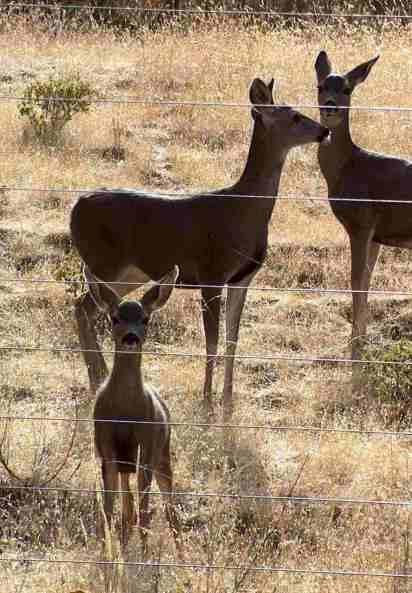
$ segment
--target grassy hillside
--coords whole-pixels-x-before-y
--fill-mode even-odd
[[[68,235],[68,215],[80,188],[125,186],[172,192],[219,188],[239,177],[246,157],[251,129],[250,108],[182,106],[133,103],[96,103],[89,114],[79,115],[67,126],[61,146],[46,148],[34,143],[17,111],[17,101],[1,101],[0,126],[2,130],[0,180],[0,195],[0,344],[39,348],[31,351],[2,350],[0,361],[0,395],[3,413],[21,417],[53,417],[61,420],[16,420],[3,427],[2,451],[11,469],[30,485],[50,480],[68,452],[76,409],[79,417],[90,418],[92,406],[84,365],[79,354],[46,351],[50,348],[78,348],[72,303],[79,286],[28,281],[79,278],[80,266]],[[184,31],[116,35],[105,32],[51,35],[15,23],[0,34],[0,95],[20,96],[29,81],[62,74],[77,74],[95,87],[100,96],[247,103],[250,81],[256,76],[276,79],[278,101],[314,104],[316,87],[313,64],[319,50],[326,49],[340,72],[379,53],[382,57],[366,83],[355,92],[354,105],[410,106],[412,75],[409,29],[386,28],[378,34],[359,28],[337,32],[333,28],[263,33],[258,28],[239,33],[230,23]],[[311,426],[343,430],[398,431],[410,427],[408,405],[376,399],[366,389],[359,400],[352,397],[347,366],[266,360],[266,354],[333,357],[347,356],[351,312],[350,295],[250,291],[242,323],[239,354],[255,354],[257,359],[240,359],[235,371],[235,423],[248,425]],[[179,496],[186,561],[200,564],[279,566],[303,569],[406,572],[409,568],[409,509],[390,506],[335,504],[283,505],[278,502]],[[172,444],[177,492],[345,497],[410,500],[411,438],[376,434],[237,429],[236,471],[224,467],[221,430],[176,426]],[[92,491],[101,486],[93,454],[91,423],[81,423],[63,470],[49,485],[64,490],[35,492],[8,488],[22,485],[0,468],[0,560],[10,557],[76,561],[119,558],[115,544],[103,554],[94,530],[101,503]],[[352,592],[404,592],[408,584],[383,578],[346,577],[239,571],[163,570],[156,583],[125,569],[114,575],[97,565],[1,562],[0,590],[36,593],[167,591],[219,592],[223,591]],[[271,223],[269,257],[254,287],[349,288],[349,258],[347,238],[323,200],[278,201]],[[204,359],[146,355],[144,362],[145,374],[158,386],[176,422],[199,420]],[[151,328],[147,350],[203,353],[199,292],[176,292]],[[412,154],[411,114],[361,111],[352,113],[353,138],[365,147],[405,156]],[[326,196],[313,146],[292,152],[282,175],[280,195]],[[371,298],[371,336],[392,336],[394,327],[408,336],[412,321],[412,308],[409,299],[390,296]],[[373,288],[411,291],[410,255],[407,250],[384,249],[373,279]],[[153,559],[172,563],[176,552],[160,508],[154,520],[150,554]],[[125,559],[141,560],[136,532]],[[223,386],[223,365],[219,363],[215,383],[217,401]],[[112,147],[120,142],[126,156],[122,161],[112,159]],[[112,347],[102,321],[102,345]],[[317,118],[316,109],[304,110]]]

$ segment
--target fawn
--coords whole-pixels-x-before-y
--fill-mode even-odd
[[[171,294],[178,275],[178,269],[176,265],[170,272],[163,276],[159,283],[148,290],[140,301],[121,301],[116,293],[105,283],[93,285],[94,297],[101,306],[104,302],[111,319],[113,339],[115,343],[114,364],[109,377],[99,389],[94,410],[96,452],[101,461],[104,490],[104,508],[108,524],[111,524],[115,494],[118,488],[120,474],[122,505],[122,546],[127,545],[132,524],[136,522],[133,494],[130,488],[130,475],[137,472],[139,496],[139,522],[144,553],[147,547],[147,530],[150,524],[149,501],[149,492],[154,472],[161,492],[167,493],[165,503],[166,515],[176,542],[179,530],[178,520],[171,499],[173,480],[170,455],[170,413],[154,388],[144,383],[141,370],[142,348],[151,314],[166,303]],[[140,461],[136,466],[140,448]]]

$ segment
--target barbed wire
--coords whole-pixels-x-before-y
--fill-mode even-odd
[[[182,15],[187,14],[194,15],[199,17],[203,15],[230,16],[258,16],[282,18],[325,19],[345,19],[400,20],[404,20],[408,21],[412,20],[412,15],[406,14],[360,13],[345,13],[298,11],[279,11],[244,9],[203,9],[199,8],[195,9],[191,8],[159,8],[136,6],[113,6],[70,4],[23,3],[17,2],[11,2],[0,7],[1,10],[20,8],[53,9],[51,10],[60,11],[64,9],[91,11],[114,12],[130,12],[154,14],[161,14]]]
[[[281,573],[325,576],[348,577],[393,578],[398,578],[407,579],[412,578],[412,573],[404,572],[374,571],[349,570],[335,569],[308,569],[279,566],[259,566],[241,565],[209,564],[186,562],[151,562],[96,560],[58,559],[15,557],[0,556],[0,562],[37,563],[63,564],[84,565],[113,566],[119,566],[138,567],[150,569],[169,568],[174,568],[190,570],[204,570],[247,571],[251,573]]]

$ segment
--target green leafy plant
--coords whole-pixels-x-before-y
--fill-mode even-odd
[[[78,257],[73,250],[70,250],[62,256],[62,257],[53,267],[51,271],[53,278],[54,279],[60,282],[62,281],[66,282],[66,292],[76,298],[81,294],[84,289],[80,263]]]
[[[373,395],[381,399],[382,402],[391,403],[403,403],[412,401],[412,365],[403,363],[412,363],[412,342],[404,338],[391,344],[379,345],[375,344],[368,347],[364,356],[365,360],[378,360],[384,364],[369,364],[365,365],[364,373],[367,378],[369,387]],[[397,364],[385,364],[385,363],[393,362]]]
[[[36,81],[27,86],[24,92],[23,97],[18,107],[20,116],[28,119],[36,139],[44,143],[55,143],[60,137],[63,128],[73,117],[77,113],[88,113],[94,92],[89,83],[83,81],[77,76],[73,77],[68,76],[64,78],[50,79],[43,81]]]

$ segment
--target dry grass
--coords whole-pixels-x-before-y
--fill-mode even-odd
[[[164,34],[160,32],[119,37],[109,33],[52,36],[17,27],[0,35],[2,66],[0,94],[19,94],[30,79],[77,71],[105,96],[247,102],[249,84],[255,76],[276,78],[281,101],[312,104],[315,100],[314,60],[320,48],[327,49],[340,71],[381,52],[383,57],[355,98],[355,105],[409,105],[412,73],[409,45],[410,29],[347,30],[343,36],[332,29],[262,33],[257,29],[239,33],[229,23],[216,27]],[[67,126],[63,144],[53,151],[24,141],[24,127],[13,102],[3,103],[0,118],[3,145],[0,185],[27,188],[144,187],[155,190],[191,190],[223,186],[238,177],[246,157],[251,125],[248,109],[99,104]],[[275,565],[312,569],[373,570],[410,570],[405,537],[409,510],[392,507],[333,505],[292,506],[226,499],[180,498],[187,560],[202,563]],[[238,431],[236,449],[237,469],[231,472],[224,466],[221,431],[176,427],[173,442],[176,489],[252,494],[357,497],[384,499],[410,499],[410,438],[248,430]],[[236,412],[234,421],[243,424],[314,425],[332,428],[398,429],[381,412],[381,404],[367,395],[354,401],[347,386],[349,369],[328,365],[275,363],[263,359],[238,361],[235,378]],[[0,489],[0,557],[20,556],[72,560],[103,557],[94,532],[100,504],[91,493],[70,493],[69,488],[93,489],[98,485],[92,451],[92,425],[81,426],[66,470],[53,483],[65,491],[34,493]],[[239,353],[333,356],[346,354],[350,325],[350,297],[250,292],[241,330]],[[345,235],[324,203],[313,201],[279,201],[272,218],[268,261],[255,282],[259,286],[348,287],[348,250]],[[79,267],[67,234],[68,216],[75,194],[26,190],[0,193],[1,277],[25,279],[78,277]],[[85,368],[78,355],[7,351],[0,356],[0,395],[3,409],[19,416],[74,417],[74,395],[82,417],[90,414]],[[0,283],[0,345],[77,347],[72,290],[54,284]],[[229,591],[358,592],[407,591],[382,578],[301,576],[284,574],[249,573],[241,580],[236,572],[164,571],[151,585],[153,591]],[[143,591],[143,579],[130,573],[110,577],[90,566],[2,563],[0,589],[12,592]],[[66,422],[15,421],[10,425],[6,448],[10,465],[21,475],[43,480],[63,458],[72,427]],[[144,364],[149,379],[159,387],[176,421],[198,420],[204,360],[146,356]],[[204,351],[198,293],[177,293],[153,325],[148,344],[164,351]],[[412,155],[409,114],[354,113],[353,137],[365,147],[401,155]],[[282,179],[281,194],[326,195],[313,146],[291,153]],[[374,277],[375,288],[410,289],[409,252],[386,248]],[[372,333],[410,326],[412,310],[407,300],[388,298],[372,299]],[[156,513],[152,539],[152,558],[170,562],[176,554],[161,512]],[[115,140],[112,121],[119,129],[125,160],[109,158]],[[137,535],[129,548],[130,560],[139,559]],[[220,364],[216,378],[216,398],[221,393],[223,376]],[[0,488],[11,484],[7,474],[0,472]]]

